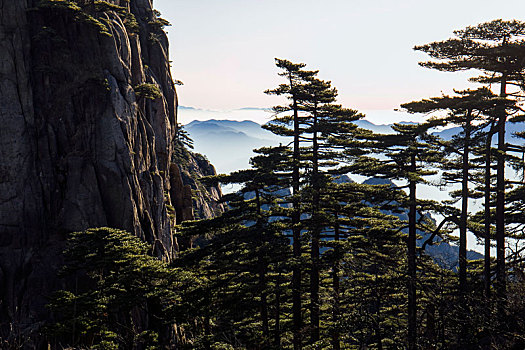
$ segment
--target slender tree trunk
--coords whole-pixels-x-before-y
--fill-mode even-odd
[[[267,264],[265,260],[265,255],[264,240],[262,239],[261,238],[258,256],[259,274],[260,307],[260,313],[262,325],[262,329],[264,340],[265,345],[270,337],[269,330],[268,307],[267,302],[266,282]],[[260,192],[256,188],[255,192],[256,196],[256,201],[258,218],[257,219],[258,233],[260,236],[262,238],[264,234],[261,223],[262,217],[261,209]]]
[[[445,312],[442,301],[440,306],[438,310],[439,324],[439,330],[438,328],[439,336],[439,340],[441,344],[445,344],[446,343],[445,330],[445,326],[447,321],[445,319]],[[441,291],[441,299],[443,299],[443,291]]]
[[[276,282],[275,303],[275,313],[274,320],[275,324],[274,335],[274,344],[275,348],[279,349],[281,346],[281,336],[280,323],[281,303],[280,299],[281,295],[281,273],[280,271],[276,278]]]
[[[340,229],[338,219],[339,216],[337,211],[333,214],[335,215],[334,236],[335,243],[334,252],[334,260],[332,268],[332,279],[333,297],[332,324],[339,324],[340,310],[340,292],[339,269],[339,258],[340,250],[338,244],[340,237]],[[339,327],[335,325],[332,335],[332,346],[334,350],[340,350],[340,338]]]
[[[310,288],[310,308],[311,330],[311,343],[318,342],[320,337],[319,330],[320,309],[319,300],[319,283],[320,279],[319,275],[320,241],[320,229],[319,216],[320,200],[319,165],[318,166],[319,151],[317,125],[317,104],[315,102],[313,116],[313,144],[312,159],[313,163],[312,172],[312,186],[313,190],[312,207],[312,216],[313,224],[311,248],[311,265]]]
[[[461,298],[463,299],[467,290],[467,231],[468,209],[469,190],[468,186],[469,180],[469,162],[471,127],[471,109],[467,113],[464,131],[465,131],[464,146],[462,158],[462,201],[460,221],[459,230],[460,228],[459,251],[459,287]]]
[[[485,181],[484,198],[484,214],[485,218],[484,225],[485,240],[484,245],[484,250],[485,254],[484,259],[484,294],[487,301],[490,299],[491,275],[491,199],[491,175],[492,143],[493,131],[492,133],[492,126],[486,141],[485,162],[485,176],[484,183]]]
[[[486,309],[484,314],[485,318],[485,331],[491,334],[492,324],[491,281],[491,229],[492,225],[491,202],[492,185],[491,181],[492,159],[492,140],[494,133],[495,120],[491,125],[486,141],[485,148],[485,177],[484,181],[485,185],[484,192],[484,214],[485,218],[484,225],[484,254],[484,293]]]
[[[417,346],[417,314],[416,291],[416,208],[416,182],[413,180],[409,180],[409,213],[408,217],[409,223],[409,230],[407,247],[408,267],[408,350],[415,350]],[[413,175],[416,171],[416,157],[414,153],[411,157],[410,171]]]
[[[292,302],[293,324],[293,338],[294,350],[298,350],[302,348],[302,341],[301,333],[302,329],[301,300],[301,266],[300,262],[301,258],[301,240],[300,215],[300,202],[299,198],[300,182],[300,143],[299,139],[300,135],[300,127],[297,100],[293,93],[293,128],[294,132],[293,147],[292,191],[292,203],[293,207],[292,218],[293,254],[292,283]],[[294,90],[294,82],[290,73],[290,87]]]
[[[205,349],[208,350],[211,348],[210,339],[209,340],[211,333],[211,322],[210,311],[211,307],[210,296],[210,292],[208,289],[206,296],[206,303],[208,307],[206,308],[205,313],[204,325],[205,341]]]
[[[497,281],[496,287],[498,311],[498,319],[502,325],[505,321],[506,278],[505,255],[505,169],[506,147],[505,143],[506,111],[504,106],[498,107],[498,142],[497,165],[497,186],[496,209],[496,223],[497,265],[496,269]],[[502,75],[500,97],[506,98],[506,74]]]
[[[265,345],[270,338],[269,325],[268,310],[266,288],[266,267],[264,261],[260,258],[260,265],[259,278],[259,286],[261,293],[260,297],[261,299],[260,304],[260,308],[262,327],[262,329],[264,340]]]
[[[378,350],[383,350],[382,340],[381,319],[381,298],[378,292],[379,288],[378,283],[378,275],[376,270],[374,281],[374,291],[373,291],[375,299],[375,315],[376,317],[374,321],[374,331]]]
[[[467,297],[466,299],[467,291],[467,229],[468,213],[469,187],[469,161],[470,147],[472,110],[468,110],[467,112],[464,130],[465,134],[464,141],[465,142],[463,150],[462,161],[462,200],[460,221],[459,228],[460,233],[459,242],[459,287],[461,315],[460,345],[467,344],[468,332],[466,315],[468,314]]]
[[[425,336],[427,340],[431,344],[435,342],[436,333],[435,306],[431,300],[427,305],[427,308],[426,312],[427,316],[426,329]]]

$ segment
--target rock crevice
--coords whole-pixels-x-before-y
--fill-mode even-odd
[[[61,264],[60,255],[67,233],[94,227],[108,226],[128,230],[151,244],[158,257],[169,261],[175,257],[178,244],[173,234],[175,223],[192,217],[193,203],[200,216],[212,215],[219,207],[211,203],[221,194],[217,189],[200,187],[193,177],[213,174],[213,167],[204,164],[199,157],[189,154],[187,161],[195,169],[186,179],[180,171],[176,182],[170,177],[173,168],[182,166],[174,161],[177,97],[169,67],[167,38],[162,30],[152,24],[157,19],[150,0],[114,0],[106,2],[123,7],[125,11],[105,10],[78,2],[62,0],[26,0],[0,1],[0,160],[0,307],[0,339],[9,339],[14,334],[34,334],[47,316],[45,306],[49,293],[67,283],[56,278],[56,272]],[[137,95],[133,89],[143,83],[155,84],[160,90],[161,95],[152,99]],[[184,198],[180,203],[173,203],[174,197]],[[129,22],[134,18],[137,24],[135,29]],[[180,180],[185,182],[175,188],[173,184]]]

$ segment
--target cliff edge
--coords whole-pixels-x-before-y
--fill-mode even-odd
[[[152,244],[155,256],[169,261],[176,256],[178,244],[173,234],[174,223],[193,218],[193,202],[201,216],[211,215],[217,208],[213,203],[220,195],[219,189],[207,188],[197,191],[197,182],[174,159],[174,140],[177,130],[177,99],[168,59],[168,43],[163,28],[166,23],[153,8],[151,0],[72,1],[60,0],[0,0],[0,327],[0,339],[23,335],[24,340],[37,333],[46,316],[45,306],[49,293],[65,284],[54,276],[61,263],[60,255],[67,233],[102,226],[124,229]],[[197,175],[212,175],[215,169],[201,158],[191,154],[188,160]]]

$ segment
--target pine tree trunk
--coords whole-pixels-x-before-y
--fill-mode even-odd
[[[281,300],[280,302],[281,292],[280,288],[281,286],[281,273],[280,271],[276,278],[276,282],[275,303],[275,312],[274,321],[275,325],[274,334],[274,347],[278,349],[281,347],[281,333],[280,326]]]
[[[462,202],[459,229],[460,233],[459,242],[459,284],[461,316],[462,320],[460,334],[460,345],[468,343],[466,339],[468,335],[466,315],[468,315],[467,300],[466,301],[467,287],[467,223],[468,219],[469,181],[469,160],[470,148],[471,124],[472,110],[467,111],[464,133],[465,132],[463,153],[462,158]]]
[[[339,248],[338,243],[340,239],[340,229],[338,221],[339,216],[337,211],[333,214],[335,215],[334,236],[335,243],[334,252],[334,259],[332,269],[332,279],[333,297],[332,324],[339,324],[340,310],[340,292],[339,269]],[[332,346],[334,350],[340,350],[340,338],[339,327],[335,325],[332,335]]]
[[[425,336],[428,342],[431,344],[435,342],[436,332],[435,308],[435,306],[431,300],[428,304],[427,304],[427,308],[426,312],[427,316],[426,329]]]
[[[320,231],[319,215],[320,201],[320,191],[318,161],[319,155],[318,134],[316,130],[317,126],[317,103],[315,103],[313,115],[313,140],[312,159],[313,163],[312,172],[312,186],[313,190],[312,207],[312,216],[313,224],[311,248],[311,265],[310,288],[310,303],[311,335],[311,343],[316,343],[319,339],[319,320],[320,316],[319,293],[319,283],[320,279],[319,274],[319,267]]]
[[[267,265],[265,257],[264,239],[261,239],[260,242],[258,258],[259,272],[259,281],[260,301],[260,312],[262,327],[262,331],[264,339],[264,344],[266,344],[270,336],[269,331],[268,307],[267,302],[266,285],[266,281]],[[255,190],[258,219],[257,218],[258,233],[262,238],[264,234],[261,223],[262,217],[261,207],[260,194],[259,190]]]
[[[300,262],[301,258],[301,230],[299,226],[300,222],[300,203],[299,199],[300,181],[300,173],[299,169],[300,163],[300,144],[299,140],[300,134],[300,125],[299,121],[297,100],[294,93],[293,100],[293,128],[294,132],[293,149],[292,189],[293,191],[292,203],[293,207],[292,218],[293,250],[292,289],[292,302],[293,324],[293,340],[294,350],[300,350],[302,346],[301,332],[302,328],[301,301],[301,266]],[[290,88],[294,88],[293,80],[290,73]]]
[[[506,147],[505,143],[506,111],[504,106],[498,107],[498,142],[497,165],[497,186],[496,209],[496,236],[497,254],[496,258],[497,262],[496,272],[497,282],[496,287],[498,311],[497,309],[499,323],[504,325],[505,319],[506,279],[505,256],[505,168],[505,159]],[[506,74],[502,75],[500,97],[506,98]]]
[[[264,339],[265,345],[270,337],[269,328],[268,310],[266,288],[266,268],[264,260],[259,257],[259,288],[261,293],[260,296],[260,308],[262,327],[262,331]]]
[[[486,140],[485,163],[485,176],[484,183],[485,181],[484,198],[484,214],[485,218],[484,225],[485,240],[484,245],[484,294],[487,301],[490,299],[491,275],[491,204],[490,206],[491,198],[491,170],[492,148],[492,141],[493,133],[492,126]]]
[[[208,350],[211,348],[210,340],[211,330],[211,319],[210,312],[211,308],[210,297],[210,291],[206,291],[206,303],[207,307],[205,311],[204,327],[205,339],[205,349]]]
[[[383,348],[382,341],[383,337],[381,329],[381,298],[378,292],[379,288],[378,283],[378,275],[376,270],[374,278],[374,291],[373,291],[375,299],[375,320],[373,321],[374,325],[374,330],[377,347],[378,350],[382,350]]]
[[[469,155],[470,151],[469,147],[471,130],[471,109],[467,112],[465,129],[464,146],[462,158],[462,201],[460,221],[459,230],[460,228],[459,251],[459,288],[461,297],[464,298],[467,290],[467,258],[466,254],[467,250],[467,230],[468,208],[469,191],[468,187],[469,177]]]
[[[485,209],[484,207],[485,215],[485,259],[483,269],[483,274],[485,278],[484,285],[485,293],[485,298],[488,302],[490,298],[491,273],[490,262],[490,241],[491,243],[490,235],[491,222],[490,203],[490,197],[492,184],[490,180],[491,178],[492,150],[492,135],[493,137],[492,126],[487,137],[485,148]]]
[[[407,255],[408,259],[408,350],[416,350],[417,334],[417,315],[416,292],[416,209],[416,182],[409,178],[409,213],[408,217],[409,223],[409,230],[407,247],[408,253]],[[411,156],[410,172],[415,175],[416,169],[416,157],[414,153]]]

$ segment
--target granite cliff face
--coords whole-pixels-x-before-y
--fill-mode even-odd
[[[220,194],[217,189],[200,187],[194,176],[214,174],[214,168],[200,157],[190,156],[184,167],[174,162],[173,140],[176,132],[177,98],[169,67],[167,39],[162,29],[164,23],[153,10],[151,0],[74,1],[56,0],[0,0],[0,340],[22,333],[26,339],[37,332],[46,315],[44,306],[50,292],[66,283],[55,278],[66,233],[93,227],[107,226],[129,230],[154,246],[154,254],[165,260],[174,259],[178,245],[173,234],[174,223],[193,217],[192,201],[200,216],[208,216],[218,209],[212,203]]]

